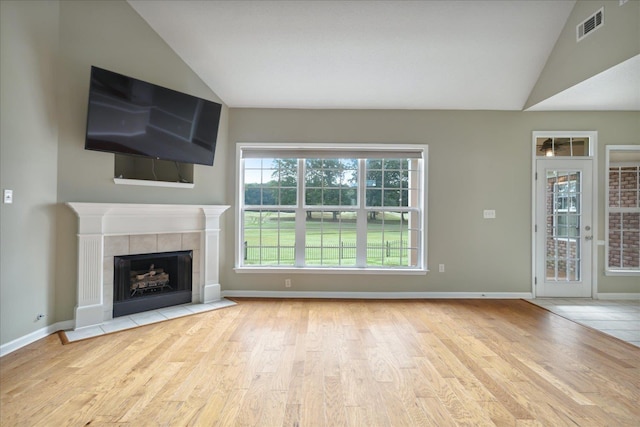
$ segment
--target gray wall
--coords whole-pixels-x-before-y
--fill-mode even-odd
[[[640,54],[640,1],[632,0],[621,6],[618,0],[599,1],[578,0],[548,60],[525,105],[526,109],[554,95],[639,54]],[[576,42],[576,26],[604,6],[604,25],[579,42]]]
[[[55,259],[55,209],[57,198],[57,153],[58,127],[55,101],[56,81],[55,76],[58,48],[58,2],[2,2],[0,6],[0,174],[1,188],[14,190],[14,204],[0,204],[0,343],[4,343],[25,335],[52,322],[55,316]],[[48,315],[45,319],[35,321],[39,313]]]
[[[421,292],[531,292],[531,132],[537,130],[595,130],[599,132],[599,172],[604,168],[604,145],[639,143],[640,127],[640,112],[543,113],[469,111],[364,111],[230,109],[230,140],[232,144],[239,142],[294,142],[429,143],[428,263],[431,272],[425,276],[322,275],[306,274],[291,275],[234,273],[230,265],[224,265],[222,283],[224,290],[284,290],[284,278],[291,277],[293,286],[288,290],[389,292],[398,291]],[[637,277],[605,277],[599,274],[601,292],[640,292]],[[227,247],[233,248],[233,219],[230,214],[227,218]],[[483,209],[496,209],[496,220],[483,220]],[[602,207],[604,176],[601,172],[599,204]],[[228,149],[228,163],[235,163],[234,149]],[[437,267],[441,263],[446,265],[446,273],[437,273]],[[599,232],[602,240],[604,230],[601,212]],[[228,193],[233,194],[233,182],[228,181]]]

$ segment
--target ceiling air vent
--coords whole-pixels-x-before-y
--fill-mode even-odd
[[[604,8],[602,8],[596,12],[577,26],[577,40],[578,42],[597,29],[601,27],[604,23]]]

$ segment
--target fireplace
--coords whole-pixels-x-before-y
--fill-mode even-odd
[[[119,256],[114,256],[113,318],[140,312],[192,302],[192,265],[193,251],[168,252]]]
[[[78,269],[77,304],[75,308],[75,329],[98,325],[113,318],[114,288],[114,262],[116,256],[154,254],[172,251],[192,251],[192,286],[188,303],[207,303],[220,300],[219,265],[220,217],[230,206],[210,205],[172,205],[150,204],[89,203],[73,202],[67,204],[78,215]],[[150,297],[153,292],[143,291],[143,295]],[[157,285],[159,291],[163,285]]]

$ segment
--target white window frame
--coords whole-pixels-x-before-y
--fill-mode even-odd
[[[618,208],[610,208],[609,204],[610,192],[609,170],[611,166],[624,166],[624,163],[615,162],[611,163],[611,151],[640,151],[640,146],[636,145],[606,145],[605,162],[605,200],[604,204],[605,210],[605,218],[604,222],[605,228],[604,244],[605,248],[604,262],[605,266],[605,275],[610,276],[640,276],[640,269],[633,269],[617,268],[609,266],[609,225],[610,213],[614,212],[622,212],[622,210]],[[633,164],[635,167],[636,163]]]
[[[428,233],[427,220],[428,178],[428,145],[422,144],[374,144],[290,143],[257,143],[243,142],[236,144],[236,175],[235,196],[236,200],[235,213],[235,271],[239,273],[299,273],[303,272],[337,274],[385,274],[404,275],[427,274],[427,237]],[[245,150],[262,151],[272,151],[276,154],[280,151],[306,151],[310,153],[316,152],[329,151],[333,153],[343,151],[350,154],[359,151],[383,153],[393,157],[408,151],[420,153],[422,162],[418,178],[421,184],[421,191],[417,205],[420,213],[421,226],[418,250],[418,261],[416,267],[342,267],[324,266],[320,267],[312,266],[253,266],[243,265],[244,250],[242,220],[244,197],[244,169],[243,154]],[[305,187],[299,182],[299,197],[303,197],[302,191]],[[359,192],[362,188],[363,170],[359,182]],[[392,207],[382,208],[378,210],[392,210]]]

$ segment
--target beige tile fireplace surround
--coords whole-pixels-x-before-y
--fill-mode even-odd
[[[113,256],[184,250],[193,250],[192,303],[208,303],[220,300],[219,265],[220,216],[230,206],[212,205],[127,204],[107,203],[74,203],[67,204],[78,215],[78,269],[77,302],[74,318],[76,330],[97,325],[112,319],[113,299]]]

